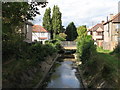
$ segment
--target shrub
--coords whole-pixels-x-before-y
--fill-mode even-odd
[[[113,67],[112,68],[109,64],[105,63],[107,64],[104,64],[104,66],[102,70],[102,77],[106,80],[108,81],[113,80],[113,75],[112,75],[114,71],[115,71]]]
[[[81,59],[84,64],[91,56],[92,55],[93,55],[96,50],[96,48],[93,41],[91,36],[86,35],[86,36],[80,39],[77,44],[77,48],[78,48],[77,52],[78,52]]]
[[[110,54],[114,55],[120,59],[120,46],[118,45],[114,50],[114,51],[110,53]]]

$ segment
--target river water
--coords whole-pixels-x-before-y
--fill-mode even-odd
[[[74,60],[76,59],[71,58],[73,59],[69,58],[66,58],[62,59],[58,59],[55,63],[52,69],[51,71],[50,69],[50,71],[44,82],[42,86],[44,88],[82,88],[82,83],[81,85],[80,79],[76,78],[79,76],[76,76],[77,71],[76,68],[72,68],[74,67]]]

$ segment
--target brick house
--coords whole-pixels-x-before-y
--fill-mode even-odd
[[[118,44],[119,41],[120,43],[120,34],[119,36],[120,30],[120,13],[119,13],[116,15],[110,14],[109,19],[110,20],[106,20],[108,21],[103,24],[104,26],[104,40],[103,49],[110,50],[114,50],[115,48]]]
[[[103,23],[104,22],[100,23],[94,26],[90,29],[88,29],[87,33],[88,31],[88,35],[92,35],[92,39],[94,40],[94,44],[98,45],[100,47],[104,46],[103,45],[103,41],[104,37],[103,32],[104,34],[104,28]]]

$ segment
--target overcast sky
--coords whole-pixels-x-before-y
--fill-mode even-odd
[[[102,20],[106,20],[107,16],[110,14],[117,14],[118,12],[118,3],[120,0],[48,0],[49,4],[48,2],[47,7],[43,8],[40,8],[40,11],[41,15],[36,16],[33,22],[33,23],[38,25],[42,25],[42,19],[46,8],[50,7],[52,10],[54,5],[58,5],[58,7],[59,7],[62,14],[62,25],[66,27],[69,23],[73,21],[74,22],[76,26],[85,25],[87,25],[87,27],[93,26],[94,25],[102,21]]]

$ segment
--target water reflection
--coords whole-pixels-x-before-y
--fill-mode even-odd
[[[59,66],[55,68],[55,72],[51,75],[49,79],[50,79],[50,80],[47,85],[46,87],[49,88],[80,88],[80,83],[76,76],[75,75],[76,69],[72,69],[72,66],[73,62],[69,60],[70,61],[64,61],[63,59],[63,62],[58,62],[61,64]]]

